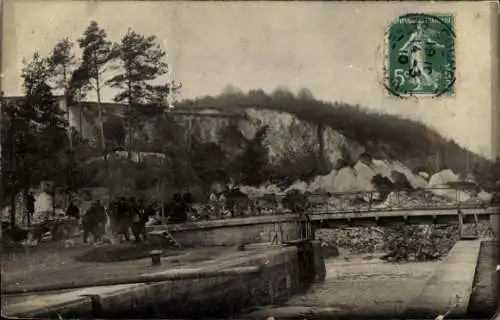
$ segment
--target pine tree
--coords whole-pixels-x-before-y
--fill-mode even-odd
[[[76,88],[70,88],[72,75],[75,71],[76,67],[76,61],[75,56],[72,51],[73,47],[73,43],[67,38],[65,38],[56,44],[48,61],[52,72],[52,81],[54,89],[58,89],[63,90],[64,99],[66,110],[66,120],[69,125],[70,117],[69,108],[74,99],[71,95],[76,92]],[[71,130],[68,125],[68,135],[70,150],[73,146],[71,136]]]
[[[107,63],[113,59],[115,51],[111,42],[107,40],[107,34],[105,30],[100,28],[96,21],[91,21],[83,35],[78,41],[79,46],[82,50],[82,62],[80,66],[76,71],[74,81],[78,86],[87,90],[95,90],[97,97],[100,137],[103,155],[106,155],[106,148],[103,123],[103,112],[101,102],[101,92],[104,82],[101,77],[106,70]]]
[[[1,161],[2,203],[4,204],[9,200],[11,209],[11,223],[16,224],[16,195],[20,191],[29,189],[31,180],[31,173],[32,165],[35,164],[36,148],[35,137],[30,122],[33,112],[25,108],[22,101],[5,101],[2,94],[1,140]]]
[[[128,149],[129,159],[131,156],[131,149],[133,142],[134,129],[140,116],[140,107],[151,101],[150,98],[159,92],[162,92],[167,88],[163,87],[154,86],[152,82],[167,72],[167,65],[163,60],[166,54],[156,42],[156,36],[151,36],[145,37],[129,29],[122,39],[118,47],[116,56],[121,65],[123,72],[115,76],[107,82],[114,88],[122,89],[113,99],[117,102],[124,102],[128,103],[127,118],[129,133]]]
[[[35,53],[30,61],[23,60],[24,66],[22,73],[23,84],[25,95],[20,101],[2,102],[2,185],[8,187],[3,189],[11,199],[11,223],[15,225],[15,198],[19,191],[26,191],[44,179],[54,180],[58,173],[60,152],[66,148],[66,122],[64,118],[64,112],[59,107],[58,101],[52,94],[52,88],[48,85],[51,75],[50,64],[48,60]]]
[[[51,78],[51,70],[50,59],[42,58],[39,54],[35,53],[32,60],[25,63],[22,74],[25,92],[24,100],[22,106],[31,127],[36,138],[36,164],[33,168],[39,170],[31,172],[40,179],[47,179],[51,178],[57,168],[58,154],[66,148],[66,132],[67,122],[64,118],[65,112],[61,110],[58,102],[52,93],[52,89],[48,83]]]

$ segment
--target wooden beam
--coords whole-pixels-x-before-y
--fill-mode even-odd
[[[193,117],[203,117],[222,118],[243,118],[246,116],[235,113],[206,113],[186,112],[172,111],[167,113],[170,115],[176,116]]]

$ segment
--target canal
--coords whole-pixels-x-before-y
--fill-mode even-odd
[[[264,319],[271,317],[278,319],[349,319],[353,317],[360,318],[403,318],[406,307],[425,287],[439,261],[396,263],[387,262],[374,255],[364,254],[341,256],[326,258],[326,264],[327,274],[324,282],[314,284],[304,293],[296,296],[289,300],[286,304],[278,306],[267,306],[248,310],[245,317],[249,319]],[[467,318],[478,318],[489,319],[495,311],[496,299],[493,272],[499,260],[498,242],[493,241],[484,241],[481,246]],[[443,314],[448,310],[442,310]]]
[[[405,305],[411,301],[424,287],[438,262],[389,263],[375,256],[369,255],[350,255],[345,257],[341,256],[326,259],[326,266],[327,274],[324,282],[313,284],[305,293],[295,296],[282,306],[267,306],[248,313],[249,318],[264,319],[271,316],[281,319],[323,319],[327,318],[336,319],[346,317],[396,317],[401,316],[405,309]]]

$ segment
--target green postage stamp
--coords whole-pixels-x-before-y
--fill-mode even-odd
[[[450,14],[427,14],[415,13],[401,16],[390,24],[386,37],[386,88],[390,94],[398,97],[419,96],[428,96],[437,97],[443,95],[450,95],[454,93],[455,71],[455,47],[454,16]]]

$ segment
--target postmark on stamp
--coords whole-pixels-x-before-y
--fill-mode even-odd
[[[392,22],[386,35],[386,65],[385,70],[386,88],[390,95],[401,97],[416,96],[425,96],[438,97],[445,94],[450,95],[454,94],[455,72],[455,47],[454,16],[450,14],[430,14],[414,13],[401,16]]]

